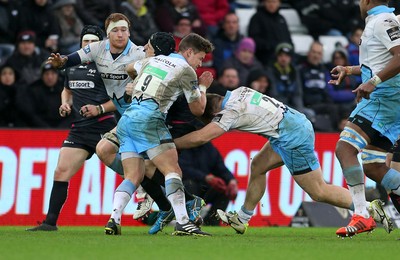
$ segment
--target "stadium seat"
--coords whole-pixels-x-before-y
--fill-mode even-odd
[[[312,36],[305,34],[292,34],[291,37],[294,47],[294,52],[301,56],[306,56],[308,52],[310,47],[314,40]]]
[[[289,30],[291,34],[307,34],[308,32],[307,28],[301,23],[301,21],[300,17],[298,13],[295,9],[291,8],[288,8],[284,9],[280,9],[279,12],[285,19],[287,23]]]
[[[336,47],[336,44],[339,43],[345,48],[348,44],[349,43],[347,38],[344,36],[335,36],[321,35],[320,37],[319,35],[319,40],[322,44],[324,49],[323,60],[326,63],[331,61],[331,57]]]
[[[247,29],[251,18],[254,14],[256,12],[256,8],[238,8],[234,10],[236,11],[234,12],[238,15],[239,21],[239,29],[240,33],[247,37],[248,34]]]

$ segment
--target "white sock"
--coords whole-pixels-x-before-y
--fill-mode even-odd
[[[238,212],[238,217],[240,221],[244,224],[248,223],[252,217],[252,215],[245,213],[241,208]]]
[[[167,197],[170,202],[172,207],[175,214],[176,221],[180,224],[184,224],[189,222],[189,218],[187,212],[184,192],[180,189],[175,192],[171,194]]]
[[[354,207],[354,214],[364,216],[362,217],[369,218],[370,216],[366,205],[365,188],[364,183],[353,186],[348,186],[350,192],[352,196]]]
[[[113,211],[110,217],[114,219],[116,223],[120,224],[121,222],[121,217],[124,209],[128,203],[130,201],[131,197],[127,192],[121,191],[116,191],[114,195],[113,206]]]

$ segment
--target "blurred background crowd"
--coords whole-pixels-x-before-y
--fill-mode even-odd
[[[79,49],[80,33],[84,25],[91,24],[103,27],[106,17],[113,12],[121,12],[131,20],[131,40],[138,45],[145,45],[153,32],[162,31],[173,33],[177,46],[184,35],[195,32],[209,39],[215,46],[215,51],[206,57],[201,68],[196,72],[200,75],[205,69],[213,73],[215,80],[209,91],[223,95],[226,91],[245,85],[278,99],[304,113],[313,122],[316,132],[339,132],[354,105],[354,95],[351,91],[361,82],[359,77],[349,77],[340,85],[334,86],[327,83],[330,78],[330,70],[337,65],[358,65],[358,45],[364,24],[359,15],[358,0],[305,0],[301,1],[279,0],[86,0],[0,0],[0,127],[59,128],[69,128],[70,119],[59,117],[60,95],[63,88],[63,76],[61,72],[44,63],[51,52],[70,53]],[[397,7],[399,1],[392,1],[390,6]]]

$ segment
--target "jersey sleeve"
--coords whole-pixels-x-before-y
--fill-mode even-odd
[[[389,18],[383,19],[381,19],[383,20],[376,23],[374,32],[377,38],[381,40],[382,44],[389,50],[394,47],[400,45],[400,25],[398,21],[394,19]]]
[[[77,51],[82,63],[91,62],[93,62],[94,61],[99,49],[99,43],[101,42],[95,42],[89,44]]]
[[[197,100],[201,97],[201,95],[198,84],[197,76],[194,70],[190,67],[186,67],[182,72],[181,79],[180,77],[182,89],[184,93],[186,99],[188,103],[191,103]]]
[[[239,117],[239,115],[236,110],[230,109],[224,109],[215,116],[212,120],[213,123],[215,123],[224,130],[227,131],[232,130],[230,129],[235,129],[236,123]]]
[[[142,69],[144,67],[143,65],[150,59],[148,58],[144,59],[142,59],[135,62],[134,61],[134,65],[133,66],[137,73],[139,73]]]

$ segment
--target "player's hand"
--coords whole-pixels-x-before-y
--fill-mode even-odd
[[[51,53],[51,56],[47,59],[46,63],[49,64],[50,64],[55,68],[60,68],[67,62],[68,58],[66,56],[64,57],[61,56],[60,53]]]
[[[356,93],[356,102],[358,103],[360,102],[362,98],[368,99],[370,98],[370,94],[374,91],[375,87],[370,81],[367,81],[367,82],[360,84],[356,89],[351,92]]]
[[[89,105],[89,104],[81,107],[79,111],[80,115],[84,117],[92,117],[100,115],[100,112],[97,106],[95,105]]]
[[[237,196],[238,190],[238,185],[236,180],[234,179],[232,179],[229,183],[227,187],[226,193],[225,193],[227,197],[231,200],[235,200]]]
[[[133,92],[134,86],[133,82],[128,83],[125,87],[125,93],[130,96],[132,96]]]
[[[331,73],[331,75],[332,79],[328,81],[329,84],[338,85],[339,85],[346,76],[346,70],[344,66],[337,66],[333,68],[330,73]]]
[[[206,181],[212,188],[221,193],[225,193],[227,189],[227,186],[224,180],[212,174],[208,174],[206,177]]]
[[[199,85],[203,85],[207,87],[208,88],[209,88],[213,81],[213,76],[211,72],[207,71],[206,71],[201,74],[201,75],[198,79],[198,81]]]
[[[71,111],[71,108],[69,104],[66,103],[62,104],[59,108],[59,113],[61,117],[65,117],[69,115],[70,115]]]

